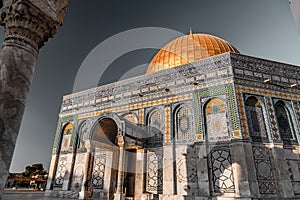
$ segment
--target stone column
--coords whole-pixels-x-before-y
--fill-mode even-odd
[[[126,162],[125,159],[125,151],[124,149],[125,145],[125,141],[123,136],[117,136],[117,143],[119,147],[119,160],[118,171],[117,184],[117,188],[114,200],[123,200],[124,198],[123,190],[124,180],[124,167]]]
[[[54,36],[59,25],[61,25],[69,0],[61,0],[57,1],[51,0],[3,0],[3,10],[1,14],[0,23],[5,29],[5,39],[0,54],[0,200],[9,170],[24,110],[26,99],[28,95],[32,80],[35,66],[39,50],[49,38]]]
[[[176,148],[177,147],[169,145],[171,146],[164,146],[163,149],[163,157],[164,155],[163,164],[163,194],[166,195],[176,195],[177,186],[175,176],[176,152]]]
[[[48,194],[50,195],[50,190],[51,190],[53,186],[53,182],[55,177],[56,167],[58,160],[59,156],[56,153],[52,155],[51,163],[49,168],[48,179],[46,189],[45,195]]]
[[[84,172],[83,176],[83,180],[81,190],[79,193],[79,199],[85,199],[87,195],[88,190],[87,192],[86,188],[88,185],[87,181],[88,181],[89,170],[89,166],[91,157],[91,147],[86,141],[85,145],[87,146],[85,146],[87,151],[86,153],[85,164],[85,168],[83,174]]]
[[[255,181],[256,174],[254,174],[255,169],[253,161],[251,143],[246,141],[243,141],[237,140],[232,143],[231,148],[231,153],[232,165],[234,180],[236,188],[235,187],[236,193],[236,197],[249,198],[254,194],[251,194],[250,180],[251,182]]]
[[[144,185],[145,179],[144,181],[145,174],[146,173],[144,162],[145,164],[145,150],[143,149],[137,149],[136,156],[136,165],[135,186],[136,184],[135,191],[135,199],[140,200],[138,199],[143,199],[142,197],[144,190]]]

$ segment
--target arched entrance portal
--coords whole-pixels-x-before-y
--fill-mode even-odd
[[[123,199],[132,199],[135,194],[135,185],[137,177],[136,175],[137,157],[136,158],[137,150],[143,148],[143,140],[147,134],[147,130],[142,128],[131,122],[125,119],[114,116],[110,117],[104,116],[97,121],[93,127],[90,137],[91,151],[90,171],[89,172],[90,193],[93,199],[112,199],[116,200]]]
[[[118,126],[114,119],[110,118],[103,118],[97,121],[93,129],[90,139],[92,150],[91,160],[89,165],[90,167],[90,176],[89,180],[90,186],[89,190],[91,198],[105,199],[103,198],[113,199],[113,195],[117,188],[118,169],[119,151],[116,141],[118,134]]]
[[[97,143],[101,143],[101,144],[106,146],[109,147],[107,148],[116,146],[116,137],[118,134],[118,127],[114,120],[110,118],[104,118],[100,120],[99,120],[94,129],[93,134],[91,138],[91,141],[96,145]]]

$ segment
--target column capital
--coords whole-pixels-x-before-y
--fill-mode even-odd
[[[66,8],[69,4],[69,0],[3,0],[3,9],[1,13],[0,21],[1,25],[5,27],[5,38],[3,46],[17,46],[22,48],[28,50],[37,55],[38,51],[50,37],[52,37],[56,34],[58,27],[62,24],[63,18],[65,14]]]
[[[119,147],[124,147],[125,143],[125,141],[124,136],[119,136],[121,135],[117,136],[117,143]]]

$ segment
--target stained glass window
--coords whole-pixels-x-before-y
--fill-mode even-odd
[[[267,134],[266,130],[264,117],[263,114],[263,110],[261,104],[256,97],[249,97],[246,101],[245,105],[247,118],[248,125],[250,137],[251,137],[253,141],[259,142],[267,140]]]
[[[284,143],[290,143],[293,138],[293,132],[292,134],[293,128],[289,111],[288,110],[285,106],[283,102],[277,102],[275,105],[275,113],[277,120],[280,136]]]

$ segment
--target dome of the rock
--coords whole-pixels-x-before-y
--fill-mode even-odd
[[[189,63],[203,59],[208,57],[213,56],[227,52],[240,53],[235,47],[225,40],[218,37],[207,34],[194,34],[190,33],[189,35],[185,35],[177,38],[173,40],[167,44],[154,56],[149,65],[146,73],[148,74],[152,73],[177,66]]]

